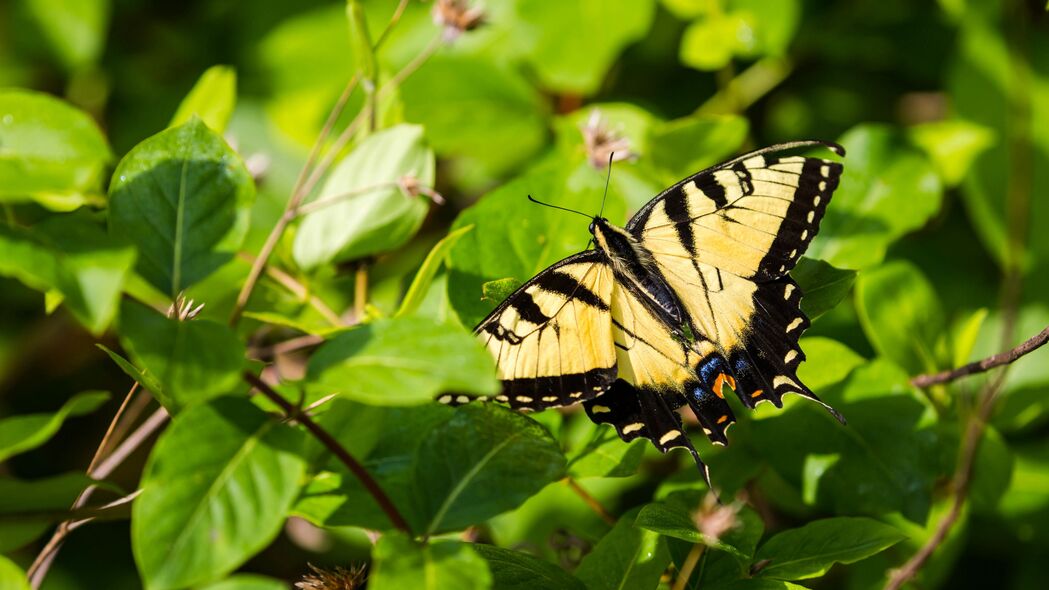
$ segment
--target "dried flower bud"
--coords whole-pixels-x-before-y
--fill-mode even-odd
[[[401,177],[398,181],[398,186],[403,193],[409,197],[416,197],[420,195],[424,195],[431,199],[434,203],[441,204],[445,204],[445,198],[441,195],[431,188],[421,184],[418,178],[411,174],[408,174]]]
[[[692,514],[697,528],[706,543],[711,544],[718,543],[723,535],[738,526],[739,522],[737,515],[743,505],[737,502],[723,505],[719,503],[716,496],[712,493],[708,493],[698,509]]]
[[[194,299],[186,300],[184,293],[180,293],[167,311],[167,318],[176,319],[180,321],[186,321],[191,320],[198,316],[206,304],[202,303],[194,309]]]
[[[636,157],[635,153],[631,151],[631,145],[628,139],[607,125],[598,109],[593,109],[586,123],[581,129],[589,163],[596,169],[601,169],[609,165],[610,161],[620,161]]]
[[[363,587],[366,577],[364,565],[353,566],[349,569],[336,567],[332,570],[328,570],[317,567],[312,564],[308,564],[311,572],[304,575],[300,581],[295,583],[295,588],[302,590],[356,590]]]
[[[445,42],[450,43],[454,41],[464,32],[473,30],[484,23],[485,16],[483,10],[478,7],[468,7],[466,0],[436,0],[432,12],[433,22],[437,25],[443,27],[443,37]]]

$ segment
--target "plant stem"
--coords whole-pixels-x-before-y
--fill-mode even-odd
[[[575,493],[582,499],[587,506],[605,522],[611,526],[616,525],[616,518],[609,513],[599,501],[595,498],[571,477],[565,477],[562,481]]]
[[[1012,363],[1049,342],[1049,325],[1040,332],[1014,348],[962,366],[955,369],[943,371],[938,373],[920,375],[910,379],[913,385],[923,388],[953,381],[962,377],[987,371],[999,366]]]
[[[368,265],[362,260],[358,265],[355,271],[354,306],[354,319],[356,323],[361,323],[365,315],[368,298]]]
[[[692,547],[676,577],[672,590],[684,590],[695,568],[703,554],[705,549],[705,545],[701,543],[696,543]]]
[[[398,529],[411,535],[410,527],[386,493],[378,483],[356,459],[333,437],[322,428],[307,415],[299,411],[271,387],[251,372],[245,371],[242,376],[249,384],[281,408],[289,419],[293,419],[299,422],[351,471],[364,486],[387,516],[392,524]]]

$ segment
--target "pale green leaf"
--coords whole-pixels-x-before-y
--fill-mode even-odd
[[[408,289],[395,316],[399,317],[412,314],[418,309],[430,288],[439,269],[445,262],[449,252],[464,234],[472,230],[474,226],[467,226],[452,231],[435,245],[428,254]]]
[[[962,181],[977,157],[995,143],[995,133],[989,128],[960,119],[926,123],[912,127],[908,130],[911,140],[926,152],[938,170],[945,185],[952,187],[957,185]]]
[[[30,586],[24,572],[13,562],[6,557],[0,555],[0,586],[5,590],[30,590]]]
[[[109,399],[109,393],[93,391],[81,393],[71,398],[54,414],[33,414],[17,415],[0,420],[0,463],[9,457],[33,449],[47,442],[59,429],[66,418],[84,415],[94,411]]]
[[[452,541],[439,541],[427,544],[420,544],[399,533],[389,533],[382,536],[373,550],[373,568],[369,576],[368,589],[373,590],[400,590],[404,589],[421,590],[486,590],[492,587],[492,578],[486,562],[473,549],[470,544]]]
[[[184,97],[168,127],[176,127],[188,122],[195,116],[200,118],[209,128],[218,133],[224,132],[235,107],[236,101],[236,72],[231,66],[213,66],[203,73],[189,93]]]

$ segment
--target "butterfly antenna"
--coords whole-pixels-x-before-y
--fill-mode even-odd
[[[609,156],[608,165],[607,167],[608,169],[606,177],[606,183],[602,200],[600,211],[598,217],[602,217],[609,186],[610,178],[612,167],[613,159],[616,152],[612,151]]]
[[[551,204],[540,201],[534,198],[530,195],[526,196],[530,201],[534,203],[552,208],[574,213],[585,217],[588,219],[592,219],[592,217],[580,211]]]

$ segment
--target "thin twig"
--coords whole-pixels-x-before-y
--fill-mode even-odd
[[[161,426],[166,422],[169,416],[164,408],[159,408],[109,455],[87,474],[94,479],[103,479],[109,476],[123,461]],[[49,540],[27,571],[27,577],[34,590],[40,587],[60,547],[71,530],[72,521],[66,520],[59,524]],[[97,487],[89,485],[78,497],[72,507],[72,511],[84,506]]]
[[[320,199],[301,205],[298,209],[298,216],[304,216],[342,201],[380,190],[395,189],[400,187],[401,183],[396,181],[378,183]]]
[[[259,359],[269,359],[281,354],[285,354],[318,345],[324,342],[324,338],[317,335],[308,334],[270,345],[256,348],[249,351],[249,357]]]
[[[376,52],[386,40],[393,29],[400,20],[408,3],[408,0],[400,0],[399,3],[386,27],[375,42],[373,47]]]
[[[684,590],[695,568],[703,554],[706,546],[702,543],[695,543],[683,563],[676,577],[672,590]]]
[[[983,372],[1002,365],[1011,363],[1023,356],[1039,348],[1049,342],[1049,325],[1045,329],[1013,349],[993,355],[984,359],[970,363],[958,368],[934,374],[919,375],[910,380],[913,385],[923,388],[938,384],[950,382],[962,377]]]
[[[595,498],[571,477],[565,477],[562,481],[587,504],[587,506],[605,522],[613,527],[616,523],[616,518],[609,513],[599,501]]]
[[[377,98],[383,97],[389,89],[395,88],[422,66],[442,45],[443,40],[441,35],[437,35],[426,47],[425,49],[408,63],[387,82],[381,86],[377,93]]]
[[[86,471],[90,474],[101,459],[104,452],[109,443],[118,423],[123,415],[139,386],[137,380],[129,390],[118,409],[111,420],[103,437],[99,443]]]
[[[359,323],[363,321],[365,315],[368,298],[368,266],[366,262],[362,261],[357,265],[355,272],[354,295],[354,304],[353,308],[355,321]]]
[[[320,298],[312,294],[308,288],[286,272],[273,266],[266,266],[266,275],[282,286],[295,296],[305,301],[334,326],[341,326],[342,322],[338,315]],[[255,263],[255,258],[247,252],[240,252],[237,256],[251,263]]]
[[[396,528],[410,534],[410,527],[386,493],[377,482],[368,472],[341,444],[307,415],[299,411],[271,387],[251,372],[245,371],[243,376],[246,381],[282,409],[286,416],[299,422],[352,472],[368,491]]]

